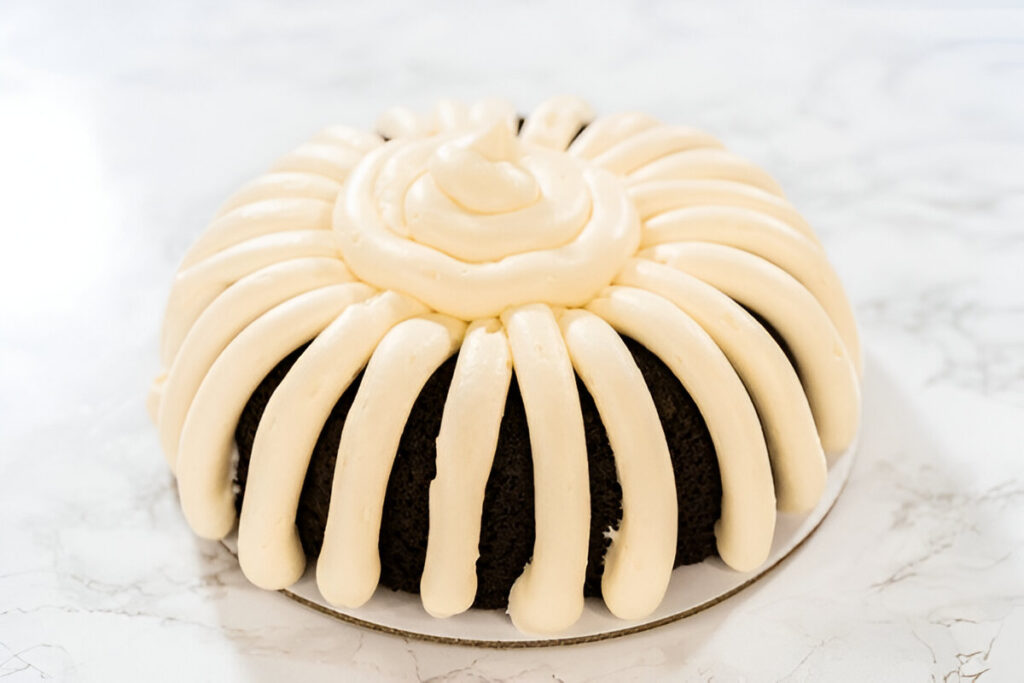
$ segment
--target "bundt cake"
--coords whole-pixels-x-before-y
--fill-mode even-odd
[[[778,510],[803,513],[815,506],[824,489],[828,454],[843,451],[855,437],[859,416],[860,352],[855,322],[845,295],[813,232],[766,173],[722,148],[712,136],[634,113],[595,118],[584,102],[563,96],[541,104],[525,121],[504,101],[442,102],[426,116],[398,108],[382,116],[375,133],[330,126],[232,196],[185,255],[171,290],[162,338],[162,367],[148,401],[188,524],[203,538],[221,539],[237,528],[239,563],[252,583],[271,590],[290,586],[315,559],[317,585],[328,603],[355,608],[369,600],[379,585],[418,594],[429,614],[445,618],[470,608],[506,608],[520,631],[555,634],[575,623],[588,596],[600,596],[614,616],[640,619],[660,605],[674,568],[715,555],[738,572],[756,569],[769,555]]]

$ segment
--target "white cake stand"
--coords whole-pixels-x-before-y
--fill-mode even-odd
[[[736,594],[769,572],[798,547],[817,529],[833,506],[848,479],[856,448],[856,443],[840,456],[830,459],[830,468],[825,490],[819,503],[811,512],[801,515],[779,514],[772,549],[767,561],[756,571],[743,573],[731,570],[717,557],[675,569],[664,600],[655,612],[641,620],[623,621],[613,616],[598,598],[588,598],[581,618],[571,628],[555,637],[539,637],[522,633],[514,628],[504,610],[484,610],[474,609],[447,619],[434,619],[423,610],[419,596],[380,587],[368,603],[357,609],[338,608],[327,603],[318,592],[312,565],[298,583],[279,593],[305,606],[339,620],[373,630],[431,642],[481,647],[512,648],[555,646],[597,641],[643,631],[680,620],[710,607]],[[232,536],[222,542],[233,554],[237,549],[236,537]]]

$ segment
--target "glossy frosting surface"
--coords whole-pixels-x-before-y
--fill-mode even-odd
[[[712,136],[634,113],[596,118],[579,99],[561,97],[543,103],[518,127],[512,107],[492,99],[469,106],[445,100],[426,116],[398,108],[381,117],[379,135],[331,126],[232,197],[185,257],[170,296],[162,346],[163,370],[152,388],[150,406],[190,524],[202,537],[223,538],[236,524],[231,466],[233,425],[254,387],[281,358],[311,340],[268,403],[254,441],[238,533],[240,564],[251,581],[268,589],[287,587],[302,575],[306,563],[294,524],[299,495],[314,444],[333,405],[363,368],[366,372],[341,436],[331,507],[316,576],[322,593],[332,603],[355,608],[373,596],[381,570],[376,544],[387,481],[406,417],[423,384],[448,357],[460,353],[438,436],[437,475],[430,489],[430,531],[421,591],[424,607],[438,618],[458,614],[472,604],[483,495],[512,372],[520,385],[529,426],[535,481],[536,539],[533,556],[509,595],[509,616],[523,632],[557,633],[581,614],[590,517],[586,448],[575,377],[584,381],[607,429],[623,494],[623,516],[604,561],[603,594],[611,613],[626,619],[649,615],[664,595],[672,570],[677,518],[671,463],[652,399],[620,335],[631,336],[661,358],[695,399],[714,442],[723,482],[722,514],[715,533],[721,559],[740,572],[759,567],[770,548],[777,510],[800,512],[814,507],[825,483],[826,455],[848,447],[858,426],[860,353],[855,322],[844,294],[813,232],[766,173],[726,151]],[[781,334],[791,360],[752,313]]]

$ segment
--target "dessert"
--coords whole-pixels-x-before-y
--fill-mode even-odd
[[[330,603],[355,608],[370,599],[379,584],[418,593],[430,614],[443,618],[476,607],[505,607],[520,631],[557,634],[579,619],[586,595],[600,595],[613,615],[637,619],[658,607],[675,567],[716,554],[737,572],[756,569],[768,556],[778,510],[807,512],[822,494],[828,454],[850,446],[858,425],[860,349],[851,309],[815,235],[766,173],[728,152],[708,134],[631,113],[594,118],[584,102],[563,96],[543,103],[525,121],[504,101],[442,102],[428,115],[392,109],[372,133],[329,127],[233,195],[185,256],[170,294],[162,341],[162,372],[152,387],[150,407],[190,525],[202,538],[223,539],[237,524],[239,565],[255,585],[276,590],[296,582],[315,557],[318,589]]]

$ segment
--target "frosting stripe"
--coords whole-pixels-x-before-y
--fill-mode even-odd
[[[600,169],[585,169],[582,174],[594,204],[590,219],[572,242],[554,249],[515,254],[494,262],[466,263],[433,248],[396,235],[382,220],[372,189],[390,150],[386,147],[371,155],[350,180],[344,201],[337,204],[334,227],[347,263],[355,275],[377,286],[413,294],[434,309],[467,320],[497,315],[507,307],[538,301],[567,306],[578,305],[590,299],[617,272],[625,258],[634,252],[641,236],[635,212],[616,178]]]
[[[434,314],[401,322],[385,335],[372,355],[342,431],[323,546],[317,567],[317,582],[322,595],[332,604],[354,607],[364,604],[373,594],[380,576],[379,533],[387,484],[405,424],[414,402],[432,373],[457,349],[465,330],[465,324],[450,317]],[[301,556],[301,545],[295,549]]]
[[[715,531],[719,554],[727,565],[739,571],[753,570],[767,559],[774,532],[776,503],[767,449],[755,409],[740,379],[722,351],[702,328],[674,304],[655,294],[630,287],[612,286],[586,308],[603,318],[620,332],[635,339],[655,354],[673,371],[699,408],[713,441],[720,468],[723,492],[721,517]]]
[[[425,563],[420,585],[421,600],[426,611],[436,617],[447,617],[465,611],[473,604],[477,587],[476,562],[479,556],[479,542],[485,490],[493,462],[512,372],[511,357],[508,341],[498,320],[491,319],[471,323],[463,341],[445,404],[437,443],[436,476],[429,489],[429,532]]]
[[[379,135],[341,125],[332,125],[320,130],[310,141],[314,143],[323,143],[348,148],[358,152],[367,153],[380,146],[383,142]]]
[[[672,211],[653,217],[646,222],[642,247],[664,243],[690,241],[716,243],[747,251],[777,265],[795,278],[810,291],[826,311],[838,330],[860,375],[862,371],[862,358],[858,331],[851,307],[837,275],[830,265],[821,246],[795,230],[785,223],[760,212],[740,207],[710,206],[696,206]]]
[[[451,99],[439,99],[436,104],[433,111],[434,131],[439,132],[445,132],[455,130],[465,130],[469,121],[469,108],[465,103]]]
[[[319,200],[303,198],[282,198],[265,200],[238,207],[213,221],[187,252],[181,265],[182,269],[190,267],[198,262],[240,242],[274,232],[330,229],[333,204]]]
[[[542,303],[510,309],[501,315],[507,331],[515,370],[526,413],[532,454],[535,497],[535,541],[532,559],[514,583],[509,596],[509,614],[515,626],[526,633],[551,633],[563,630],[577,621],[583,610],[583,588],[588,555],[590,508],[588,461],[583,422],[574,373],[558,325],[550,308]]]
[[[622,175],[626,175],[647,164],[674,152],[711,147],[721,147],[721,143],[708,134],[701,131],[675,126],[660,125],[640,132],[620,142],[594,158],[594,163],[612,172]]]
[[[605,557],[602,579],[602,592],[605,603],[613,614],[624,619],[640,618],[653,612],[663,599],[673,569],[677,539],[678,514],[675,482],[671,458],[654,400],[628,348],[612,327],[593,313],[577,309],[565,312],[559,321],[574,367],[594,400],[608,436],[622,493],[622,518]]]
[[[642,220],[646,221],[652,217],[674,209],[706,205],[738,206],[761,212],[780,220],[816,242],[817,238],[808,224],[788,202],[770,193],[742,183],[722,180],[662,180],[640,183],[629,188],[629,192],[633,199]]]
[[[201,314],[219,294],[243,277],[279,262],[307,257],[330,257],[345,270],[343,280],[352,280],[351,275],[341,260],[336,241],[330,232],[321,230],[273,233],[239,243],[178,273],[169,296],[161,343],[161,359],[164,367],[169,367],[189,330]]]
[[[191,328],[167,375],[158,412],[158,422],[162,445],[172,470],[177,457],[178,441],[189,407],[204,377],[218,356],[245,327],[272,308],[304,292],[348,280],[348,271],[332,258],[309,258],[283,262],[258,271],[236,282],[219,295]]]
[[[516,133],[518,118],[515,107],[509,101],[499,98],[485,98],[472,104],[469,109],[469,118],[471,125],[482,127],[492,124],[497,121],[506,124],[511,132]]]
[[[405,107],[394,107],[381,114],[376,123],[376,129],[384,137],[390,139],[415,137],[430,134],[422,119],[415,111]]]
[[[657,119],[642,113],[622,113],[599,118],[590,124],[569,147],[569,152],[575,156],[586,159],[593,159],[617,143],[631,136],[659,125]]]
[[[713,442],[722,484],[721,516],[714,529],[719,554],[728,566],[745,572],[763,564],[772,544],[777,510],[802,513],[817,504],[827,476],[827,454],[846,449],[858,430],[862,349],[850,304],[815,235],[769,174],[724,148],[713,136],[634,112],[597,118],[582,99],[549,98],[523,119],[507,100],[441,101],[424,114],[395,108],[380,118],[377,134],[343,126],[327,127],[229,197],[184,257],[170,292],[161,338],[161,369],[147,399],[190,526],[202,537],[221,538],[232,530],[236,518],[232,465],[235,430],[253,392],[289,353],[298,357],[244,429],[255,426],[238,534],[240,568],[256,586],[280,590],[301,579],[307,560],[298,529],[299,504],[315,447],[341,395],[356,395],[343,423],[316,577],[327,601],[353,608],[371,599],[381,577],[381,556],[381,522],[388,484],[411,410],[431,376],[458,350],[436,441],[436,475],[429,488],[426,551],[418,588],[425,611],[439,618],[455,615],[496,596],[489,571],[477,576],[484,504],[514,371],[522,399],[534,479],[533,552],[507,595],[510,619],[522,632],[561,632],[580,619],[590,551],[591,500],[587,440],[579,394],[586,389],[605,428],[621,493],[621,516],[599,567],[605,604],[618,618],[640,618],[657,610],[671,578],[680,539],[677,482],[658,401],[631,352],[629,336],[661,359],[695,401]],[[415,553],[397,583],[409,589]]]
[[[277,172],[296,172],[317,174],[331,179],[339,183],[343,182],[354,167],[364,156],[363,152],[349,147],[332,144],[310,142],[302,145],[284,156],[270,170]]]
[[[712,285],[741,304],[762,316],[781,334],[795,358],[796,368],[808,397],[823,447],[827,453],[841,452],[851,444],[858,426],[860,397],[856,372],[842,340],[827,314],[810,292],[783,270],[763,259],[743,251],[719,245],[702,243],[678,243],[657,246],[640,254],[684,271]]]
[[[824,489],[827,472],[826,462],[808,401],[796,373],[786,356],[768,332],[748,313],[731,299],[706,283],[670,267],[647,261],[635,260],[626,266],[617,278],[617,283],[647,290],[664,297],[693,318],[713,339],[725,354],[745,385],[758,413],[771,460],[776,497],[779,509],[786,512],[804,512],[814,507]]]
[[[287,354],[314,337],[348,306],[372,294],[373,290],[366,285],[350,283],[326,287],[297,296],[272,309],[245,328],[219,356],[204,379],[189,410],[181,435],[176,472],[182,507],[189,525],[201,538],[220,539],[231,531],[235,518],[235,510],[231,466],[234,430],[246,402],[262,380]]]
[[[593,111],[585,102],[576,97],[564,96],[551,98],[538,106],[525,121],[520,136],[524,142],[557,150],[565,150],[571,140],[583,126],[593,119]]]
[[[341,184],[329,178],[317,174],[297,172],[276,172],[262,175],[249,182],[227,200],[218,211],[215,217],[219,217],[238,207],[269,199],[306,198],[333,203],[341,189]]]
[[[738,182],[753,186],[782,198],[783,193],[779,185],[768,173],[741,157],[721,148],[697,148],[669,154],[638,168],[629,175],[628,183],[634,185],[643,182],[661,180],[689,180],[714,179]]]
[[[276,589],[288,586],[301,576],[305,562],[295,523],[300,494],[311,455],[323,426],[336,403],[390,329],[407,318],[424,312],[423,306],[407,297],[387,292],[352,304],[319,334],[291,368],[268,402],[254,439],[239,531],[239,561],[249,580],[262,587]]]

